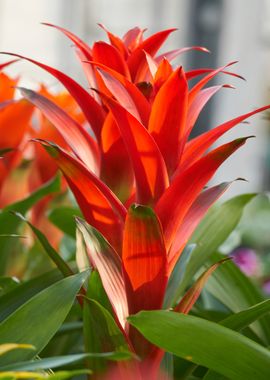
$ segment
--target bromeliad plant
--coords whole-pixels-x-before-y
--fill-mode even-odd
[[[233,87],[227,84],[205,87],[219,73],[239,77],[227,69],[233,62],[217,69],[201,69],[185,72],[183,67],[173,68],[170,61],[188,50],[208,51],[203,46],[179,49],[158,55],[158,50],[174,29],[162,31],[144,39],[144,30],[133,28],[121,39],[105,29],[110,42],[97,42],[91,47],[67,30],[50,25],[64,33],[75,45],[77,55],[83,68],[90,87],[89,92],[64,73],[37,61],[13,54],[17,57],[26,59],[49,72],[61,82],[76,101],[84,115],[85,120],[77,120],[45,94],[22,88],[20,90],[24,98],[39,109],[55,128],[61,137],[57,142],[35,138],[36,144],[42,144],[62,172],[86,220],[77,217],[78,240],[77,263],[81,270],[89,266],[93,268],[84,306],[86,313],[103,316],[99,322],[113,327],[113,331],[88,327],[88,340],[85,345],[91,351],[128,350],[136,354],[141,362],[134,361],[130,366],[118,364],[118,369],[124,378],[145,378],[156,379],[165,350],[175,352],[162,343],[143,328],[148,324],[136,324],[136,313],[143,318],[145,314],[139,312],[167,309],[156,316],[162,319],[165,312],[169,320],[180,313],[188,314],[197,300],[207,279],[224,260],[219,258],[196,280],[186,293],[179,293],[179,284],[175,280],[177,270],[183,265],[184,248],[196,228],[215,201],[224,193],[232,182],[227,182],[208,188],[206,186],[222,163],[247,141],[250,136],[237,139],[211,150],[212,145],[225,133],[249,117],[270,108],[266,106],[235,118],[190,140],[190,134],[202,110],[213,95],[223,88]],[[98,296],[94,289],[99,285],[99,277],[106,296]],[[207,366],[206,361],[195,355],[194,363]],[[204,75],[192,88],[189,83],[190,79]],[[193,357],[186,353],[179,355],[193,362]],[[93,327],[100,323],[92,317]],[[222,367],[221,374],[231,374]],[[265,351],[263,361],[268,359]],[[217,370],[216,366],[212,364],[211,369]]]

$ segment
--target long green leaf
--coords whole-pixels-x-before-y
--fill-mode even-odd
[[[58,207],[52,210],[49,215],[48,217],[51,222],[66,234],[67,234],[75,239],[76,235],[76,224],[74,219],[74,215],[75,216],[83,217],[81,211],[77,208],[73,207],[61,206],[63,207]]]
[[[77,293],[80,289],[88,274],[87,271],[64,279],[50,286],[36,295],[18,309],[0,324],[0,343],[9,343],[7,342],[32,344],[36,349],[32,351],[28,351],[13,352],[6,355],[4,359],[0,358],[0,365],[32,359],[44,348],[62,324],[71,308]]]
[[[5,235],[12,234],[16,233],[19,226],[21,222],[12,215],[11,216],[10,211],[15,211],[20,213],[23,215],[34,205],[45,196],[60,191],[60,177],[56,176],[55,178],[44,185],[30,195],[26,198],[21,201],[12,204],[6,207],[0,211],[0,234]],[[5,273],[7,265],[7,260],[11,259],[14,248],[14,239],[11,237],[8,237],[0,239],[0,275]]]
[[[63,278],[62,274],[58,270],[53,270],[19,285],[1,297],[0,298],[0,322],[1,322],[32,297],[44,289]]]
[[[65,366],[67,365],[81,363],[87,359],[92,358],[115,361],[126,360],[130,359],[131,355],[127,352],[107,352],[105,353],[89,353],[77,354],[61,356],[46,358],[34,361],[22,362],[0,367],[0,371],[17,371],[28,370],[26,371],[53,369]]]
[[[196,230],[191,239],[191,243],[195,243],[197,245],[192,253],[186,268],[185,272],[179,291],[183,293],[185,289],[189,284],[197,271],[227,238],[237,225],[240,220],[245,206],[253,199],[256,194],[244,194],[231,199],[228,201],[218,206],[211,209],[207,214]]]
[[[249,278],[247,278],[233,262],[229,262],[224,266],[220,267],[217,272],[212,275],[207,283],[205,288],[221,302],[227,307],[235,313],[239,312],[265,300],[261,292]],[[251,325],[254,332],[264,341],[266,345],[270,345],[270,315],[266,315],[257,322]],[[221,259],[223,256],[219,254],[214,254],[209,261],[211,263]]]
[[[14,212],[14,216],[15,215],[21,220],[27,223],[28,225],[32,230],[38,239],[45,251],[49,257],[55,264],[62,274],[66,277],[74,274],[72,270],[69,266],[62,258],[58,252],[52,247],[45,235],[30,222],[21,214],[17,212]]]
[[[149,340],[154,344],[180,357],[213,370],[233,380],[263,380],[268,379],[270,371],[270,351],[242,335],[229,329],[212,322],[207,321],[197,317],[165,311],[154,311],[146,312],[144,311],[128,318],[129,322],[134,326]]]

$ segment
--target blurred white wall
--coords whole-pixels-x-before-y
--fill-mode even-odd
[[[69,41],[56,30],[40,25],[43,20],[68,28],[90,43],[97,39],[104,38],[104,33],[97,25],[98,21],[103,23],[116,34],[122,35],[127,29],[136,25],[148,28],[149,33],[168,27],[178,27],[179,29],[167,44],[167,48],[184,46],[187,39],[188,28],[193,25],[190,11],[191,0],[0,0],[0,50],[20,53],[40,60],[73,75],[78,80],[82,80],[82,72],[76,61]],[[270,80],[270,0],[224,0],[218,61],[222,65],[232,60],[240,60],[239,64],[235,66],[235,70],[247,78],[247,82],[243,82],[231,77],[219,76],[219,83],[231,83],[237,86],[237,90],[225,90],[217,96],[212,122],[212,126],[270,102],[269,90]],[[228,196],[238,192],[256,191],[260,189],[263,176],[263,164],[269,142],[266,137],[265,126],[261,116],[256,116],[250,120],[251,125],[241,125],[228,134],[220,142],[244,135],[256,135],[257,139],[248,141],[246,146],[224,165],[215,179],[215,183],[240,177],[248,179],[250,183],[236,183],[229,192]],[[45,81],[53,86],[57,86],[56,81],[41,70],[28,63],[17,63],[8,70],[14,74],[21,73],[24,84],[33,86],[40,80]],[[0,57],[0,62],[4,62],[5,58]]]

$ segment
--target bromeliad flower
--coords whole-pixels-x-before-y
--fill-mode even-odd
[[[130,348],[157,369],[163,353],[149,343],[135,330],[127,324],[126,317],[141,310],[150,310],[162,308],[169,278],[190,236],[211,205],[218,199],[229,186],[229,182],[205,189],[207,184],[224,161],[246,142],[248,137],[237,139],[209,151],[219,137],[249,117],[270,107],[266,106],[231,120],[193,139],[188,139],[202,109],[212,96],[224,87],[232,87],[226,84],[205,88],[209,81],[221,72],[236,76],[226,69],[234,63],[215,69],[200,69],[185,73],[184,67],[173,68],[169,61],[175,56],[193,48],[181,49],[158,56],[157,51],[173,30],[163,31],[143,40],[143,31],[138,28],[132,29],[121,39],[107,31],[110,43],[96,42],[92,48],[68,31],[58,28],[74,42],[91,88],[88,92],[67,75],[53,68],[31,59],[27,59],[55,76],[66,88],[78,103],[88,124],[84,125],[73,118],[58,105],[42,95],[26,89],[21,89],[23,96],[40,109],[57,130],[68,147],[68,151],[52,142],[38,139],[63,173],[83,213],[87,223],[82,220],[77,221],[78,227],[86,242],[88,259],[99,272],[103,286],[111,303],[116,321]],[[173,306],[175,311],[188,313],[198,297],[207,278],[219,264],[215,264],[199,278],[195,284],[177,304]],[[195,86],[190,88],[189,79],[204,74]]]

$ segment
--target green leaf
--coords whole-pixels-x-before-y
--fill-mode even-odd
[[[0,296],[4,295],[4,294],[13,289],[19,285],[19,280],[14,277],[6,277],[2,276],[1,278],[0,276]]]
[[[46,273],[40,276],[21,284],[1,297],[0,298],[0,323],[4,320],[18,308],[36,294],[54,283],[58,281],[63,277],[58,269]]]
[[[179,284],[180,284],[184,274],[188,261],[190,258],[192,252],[195,248],[196,246],[195,244],[191,244],[187,246],[186,246],[184,250],[180,256],[171,274],[167,285],[163,307],[166,308],[172,307],[179,301],[181,294],[181,292],[179,292]]]
[[[35,348],[31,345],[27,344],[19,344],[11,343],[7,343],[5,344],[1,344],[0,347],[0,356],[5,354],[10,351],[17,349],[33,349]]]
[[[24,304],[0,324],[0,343],[24,343],[31,344],[37,348],[33,351],[28,351],[13,352],[6,355],[4,359],[0,359],[0,365],[32,359],[44,348],[62,324],[71,308],[75,298],[86,278],[88,273],[84,272],[64,279],[50,286],[36,295]]]
[[[55,264],[61,273],[66,277],[74,274],[72,270],[69,266],[62,258],[58,252],[53,248],[44,234],[31,223],[21,214],[17,212],[14,212],[14,216],[15,215],[21,220],[27,223],[28,225],[32,230],[38,239],[45,251],[49,257]]]
[[[95,352],[97,353],[114,351],[119,352],[129,352],[129,347],[122,332],[109,312],[101,305],[96,301],[91,299],[85,298],[84,311],[84,332],[85,348],[86,352]],[[106,362],[99,360],[95,360],[94,358],[88,361],[88,366],[96,372],[102,371],[106,366]]]
[[[78,208],[73,207],[61,206],[63,207],[58,207],[52,210],[49,215],[49,220],[56,226],[66,234],[74,238],[75,240],[76,234],[76,226],[74,218],[74,216],[77,216],[82,217],[82,213],[81,212]]]
[[[207,321],[197,317],[165,311],[143,311],[135,315],[128,318],[129,322],[139,330],[149,341],[165,350],[170,352],[180,357],[213,370],[233,380],[264,380],[269,377],[270,365],[270,351],[242,335],[229,329],[212,322]]]
[[[56,176],[55,178],[44,185],[34,192],[29,196],[21,201],[17,202],[6,207],[0,211],[0,234],[5,235],[12,234],[16,233],[19,226],[21,222],[12,215],[11,216],[10,211],[15,211],[20,213],[23,215],[34,205],[45,196],[60,191],[60,177]],[[12,254],[14,250],[14,238],[10,237],[0,239],[0,274],[5,274],[8,259],[11,260]]]
[[[220,245],[224,242],[240,221],[244,208],[257,194],[245,194],[233,198],[226,202],[211,209],[207,214],[196,230],[191,239],[191,243],[195,243],[196,247],[192,253],[179,289],[181,294],[189,284],[196,273],[205,263],[210,256],[217,250]]]
[[[77,364],[82,362],[89,358],[93,358],[114,361],[129,360],[131,357],[130,353],[126,352],[108,352],[106,353],[88,353],[59,356],[32,361],[24,362],[17,363],[1,367],[0,366],[0,371],[19,371],[26,370],[28,371],[53,369],[61,367],[72,364]]]
[[[228,262],[225,266],[221,266],[216,273],[211,276],[208,281],[205,288],[209,292],[227,307],[235,313],[239,312],[263,301],[264,299],[259,289],[253,284],[249,278],[247,278],[233,262]],[[252,330],[268,345],[270,342],[270,315],[266,315],[257,322],[251,325]],[[221,259],[224,256],[219,254],[214,254],[209,261],[211,263]]]

